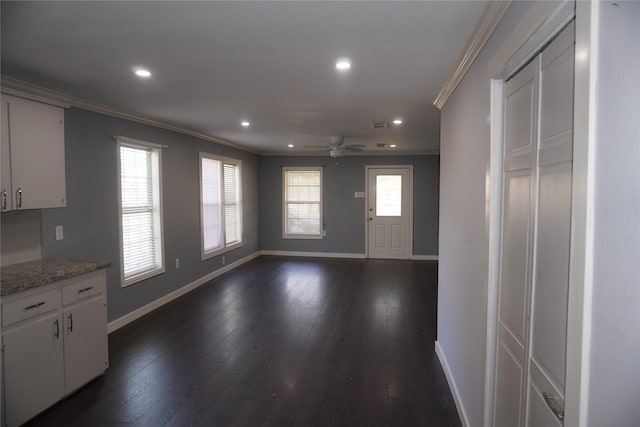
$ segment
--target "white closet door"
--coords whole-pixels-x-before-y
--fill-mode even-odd
[[[512,427],[522,425],[524,418],[523,406],[526,389],[525,385],[527,356],[529,291],[531,283],[533,216],[533,188],[537,133],[537,101],[539,60],[535,59],[506,84],[504,106],[505,110],[504,173],[504,193],[502,223],[502,238],[499,295],[497,364],[496,368],[495,425],[499,427]]]
[[[532,296],[532,310],[528,420],[528,426],[545,425],[560,425],[563,417],[566,351],[567,305],[568,298],[572,183],[574,49],[574,25],[571,24],[541,53],[540,98],[540,137],[538,161],[538,200],[537,215],[535,269]]]

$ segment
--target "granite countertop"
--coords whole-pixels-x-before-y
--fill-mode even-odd
[[[105,261],[85,261],[58,259],[42,259],[8,266],[1,268],[0,289],[0,295],[4,296],[36,287],[41,286],[68,278],[73,277],[111,266],[111,262]]]

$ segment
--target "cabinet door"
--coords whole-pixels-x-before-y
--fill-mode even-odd
[[[9,111],[7,99],[3,96],[1,109],[2,119],[0,127],[1,127],[1,151],[0,156],[1,162],[0,169],[1,177],[0,200],[0,211],[6,211],[12,209],[11,169],[9,141]]]
[[[104,297],[100,296],[99,298],[91,299],[73,307],[68,308],[63,311],[65,342],[65,369],[66,391],[70,393],[104,372],[108,365],[107,328],[106,303]]]
[[[63,348],[62,326],[60,322],[59,313],[55,312],[38,318],[9,331],[3,332],[4,358],[3,362],[5,413],[7,426],[18,426],[48,407],[63,397],[64,393]]]
[[[13,197],[13,204],[15,209],[29,209],[59,207],[66,206],[65,158],[64,149],[64,112],[62,108],[8,96],[9,102],[9,123],[11,158],[11,166]]]

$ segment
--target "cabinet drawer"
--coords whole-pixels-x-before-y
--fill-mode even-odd
[[[60,294],[57,289],[26,297],[2,305],[2,318],[3,326],[7,326],[60,308]]]
[[[62,288],[62,304],[66,305],[103,293],[105,286],[105,282],[103,274],[94,274],[89,277],[81,279],[73,283],[66,285]]]

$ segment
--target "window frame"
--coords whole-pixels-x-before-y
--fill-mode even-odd
[[[244,211],[242,177],[242,160],[231,158],[205,152],[199,152],[199,187],[200,233],[200,242],[201,260],[203,261],[238,248],[242,247],[244,243],[243,217]],[[203,159],[207,159],[221,162],[219,181],[220,185],[221,211],[221,238],[222,246],[211,250],[205,250],[204,243],[204,214],[203,191]],[[226,245],[226,227],[224,191],[224,164],[233,165],[237,168],[238,203],[238,207],[239,213],[237,222],[239,227],[239,241]]]
[[[323,213],[324,199],[324,182],[323,171],[324,167],[320,166],[296,167],[288,167],[282,166],[282,239],[309,240],[320,240],[324,238],[324,217]],[[288,203],[292,203],[287,200],[288,195],[287,186],[287,173],[290,171],[295,171],[318,172],[320,176],[320,190],[319,211],[319,234],[305,234],[287,233],[288,228],[287,226],[288,218],[288,211],[287,207]]]
[[[166,271],[164,244],[163,198],[162,176],[162,150],[165,146],[125,137],[116,137],[117,171],[117,185],[118,209],[120,265],[120,269],[121,287],[126,287],[163,273]],[[124,147],[152,152],[152,162],[151,166],[152,180],[152,190],[154,194],[154,222],[156,223],[154,229],[154,237],[159,244],[159,248],[156,248],[156,256],[159,266],[125,278],[124,264],[124,241],[123,218],[121,166],[121,148],[123,147]]]

